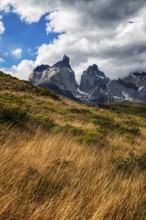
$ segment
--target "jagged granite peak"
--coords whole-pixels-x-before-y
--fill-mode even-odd
[[[68,56],[64,55],[62,60],[54,64],[53,67],[61,68],[65,67],[71,69],[72,71],[70,64],[70,60]]]
[[[106,84],[109,80],[110,79],[106,77],[104,73],[99,70],[97,65],[96,64],[92,64],[94,65],[89,66],[83,73],[81,77],[80,88],[81,91],[88,92],[92,92],[90,91],[94,90],[101,85]]]
[[[33,71],[34,72],[41,72],[48,69],[49,67],[50,69],[50,66],[45,64],[46,65],[43,64],[41,65],[36,67]]]
[[[77,100],[74,95],[74,94],[78,93],[75,91],[77,91],[78,85],[75,79],[75,74],[71,67],[69,63],[69,57],[65,55],[64,55],[63,59],[52,66],[51,67],[48,65],[43,65],[39,66],[34,69],[32,74],[30,74],[29,79],[29,81],[38,86],[45,87],[57,92],[58,93],[61,95],[68,97],[69,97],[74,100]]]
[[[94,65],[89,66],[86,71],[88,73],[86,74],[92,75],[90,74],[94,74],[98,72],[98,66],[96,64],[92,64]]]
[[[130,74],[126,77],[122,79],[114,80],[110,80],[103,72],[99,70],[98,65],[94,64],[88,67],[82,74],[81,79],[80,85],[78,85],[75,78],[75,74],[70,65],[70,61],[68,56],[64,55],[63,59],[52,66],[46,65],[41,65],[35,68],[29,77],[29,81],[38,86],[45,87],[50,89],[63,96],[72,100],[86,103],[97,104],[101,104],[114,101],[135,101],[146,102],[146,72],[135,72]]]
[[[96,64],[92,64],[94,65],[89,66],[86,71],[82,72],[87,74],[90,75],[96,75],[101,77],[105,77],[105,74],[99,70],[97,65]]]

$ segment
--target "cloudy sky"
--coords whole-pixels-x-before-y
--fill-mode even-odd
[[[0,69],[10,73],[21,79],[28,79],[28,76],[34,67],[41,64],[53,64],[61,59],[64,54],[68,55],[73,69],[75,70],[77,79],[79,79],[82,71],[95,62],[103,72],[104,71],[108,77],[113,78],[122,77],[134,71],[146,71],[146,0],[20,0],[0,0]]]

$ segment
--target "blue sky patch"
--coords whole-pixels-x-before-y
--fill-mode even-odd
[[[19,16],[17,14],[11,13],[5,13],[7,14],[3,14],[3,22],[5,26],[5,31],[1,37],[0,38],[0,57],[4,59],[6,61],[2,64],[1,65],[5,68],[9,68],[13,65],[17,65],[21,60],[28,59],[35,60],[38,47],[42,45],[43,44],[48,44],[58,37],[59,34],[55,33],[51,33],[47,35],[46,28],[46,24],[45,17],[46,15],[41,17],[40,21],[36,23],[28,24],[21,20]],[[12,52],[16,50],[18,48],[22,49],[22,54],[21,58],[18,58],[13,55],[12,56]]]

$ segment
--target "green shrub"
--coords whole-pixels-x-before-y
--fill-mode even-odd
[[[99,134],[95,132],[87,132],[83,135],[81,135],[74,138],[75,141],[81,144],[91,145],[101,147],[101,148],[104,147],[108,146],[108,142],[106,138]]]
[[[141,133],[139,129],[140,128],[138,128],[135,126],[128,127],[121,125],[120,129],[118,130],[122,132],[120,133],[127,133],[131,134],[135,136],[139,136]]]
[[[95,117],[91,119],[91,122],[96,125],[105,126],[103,127],[108,128],[112,126],[113,124],[113,120],[112,119],[100,116],[95,116]]]
[[[55,128],[55,124],[53,120],[52,120],[48,117],[42,114],[37,114],[33,116],[32,117],[32,121],[34,124],[43,126],[45,129],[49,130],[53,128],[54,126]]]
[[[141,170],[146,170],[146,153],[145,153],[141,155],[136,155],[133,153],[129,153],[129,156],[125,158],[118,157],[118,158],[113,160],[112,162],[117,170],[124,171],[132,172],[135,168],[139,168]]]
[[[0,99],[0,105],[4,105],[4,103],[11,105],[18,104],[16,105],[22,106],[24,103],[24,101],[21,96],[8,93],[4,93],[6,94],[1,94]]]
[[[64,132],[66,134],[75,136],[79,136],[85,134],[85,130],[82,128],[69,125],[64,125],[66,126],[57,126],[52,130],[56,133],[60,132]]]
[[[99,141],[98,140],[96,137],[92,137],[87,135],[83,136],[81,136],[77,137],[74,139],[77,143],[89,145],[93,145],[98,144]]]
[[[84,114],[82,115],[90,113],[88,109],[80,108],[81,109],[77,108],[73,108],[69,109],[69,112],[76,114]]]
[[[42,96],[49,96],[54,99],[59,101],[60,99],[59,95],[55,93],[48,89],[40,88],[39,87],[40,91],[39,89],[39,94]]]
[[[82,128],[71,126],[66,126],[65,130],[74,136],[76,136],[84,134],[85,132]]]
[[[13,123],[19,124],[19,125],[23,124],[27,121],[29,120],[29,116],[26,110],[19,108],[21,107],[13,106],[7,106],[3,105],[1,106],[0,107],[0,119],[4,121],[9,121]]]
[[[139,136],[141,134],[139,128],[134,124],[129,124],[125,123],[124,125],[119,123],[115,122],[113,119],[104,117],[97,116],[93,118],[92,117],[91,122],[94,124],[100,126],[101,130],[102,133],[106,135],[107,134],[112,131],[115,131],[121,134],[130,134],[135,136]]]

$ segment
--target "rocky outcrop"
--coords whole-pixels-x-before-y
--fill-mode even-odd
[[[64,55],[63,59],[52,66],[55,67],[56,67],[60,69],[65,67],[70,69],[71,70],[72,70],[69,62],[69,57],[65,55]]]

